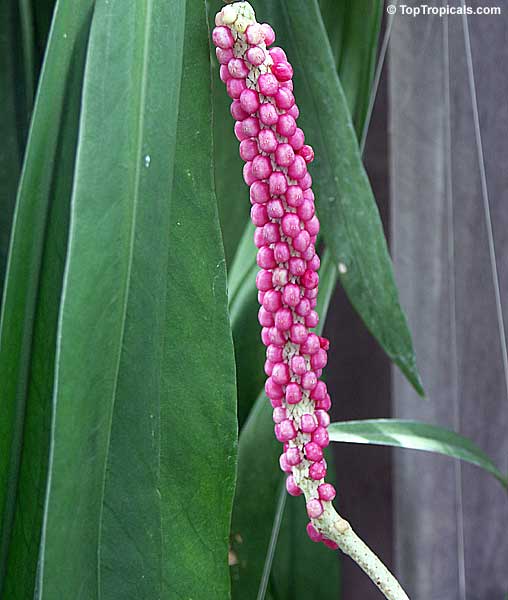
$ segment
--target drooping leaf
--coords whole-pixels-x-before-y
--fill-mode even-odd
[[[56,327],[67,242],[68,219],[78,124],[85,51],[91,14],[92,2],[82,2],[78,9],[63,1],[59,6],[37,97],[17,199],[0,327],[0,361],[1,401],[4,411],[0,424],[0,507],[2,514],[0,561],[0,577],[6,597],[32,597],[37,563],[45,488],[53,380]]]
[[[146,257],[139,248],[157,248],[167,239],[172,182],[183,43],[184,2],[154,1],[147,3],[101,0],[96,4],[88,48],[72,202],[69,246],[58,332],[48,492],[46,499],[37,594],[37,599],[107,597],[109,572],[100,567],[107,536],[104,500],[105,480],[114,404],[126,384],[119,369],[141,362],[147,353],[161,350],[149,336],[154,326],[146,315],[146,328],[134,320],[142,303],[155,305],[163,300],[158,293],[166,288],[159,272],[144,272]],[[152,461],[145,469],[158,473],[161,450],[154,444]],[[163,493],[161,484],[152,484],[145,491],[148,503]],[[164,256],[152,255],[153,269],[164,262]],[[161,377],[160,362],[151,366]],[[147,516],[151,525],[158,516],[154,513]],[[157,565],[150,567],[163,578]],[[154,373],[143,373],[152,382]],[[137,539],[131,537],[131,545],[137,547]],[[156,443],[149,431],[149,444]]]
[[[413,421],[390,419],[376,419],[372,420],[351,421],[332,423],[329,427],[330,441],[353,443],[382,445],[437,453],[468,462],[482,468],[493,475],[504,487],[508,489],[508,478],[500,472],[489,457],[469,439],[449,430],[434,425]]]

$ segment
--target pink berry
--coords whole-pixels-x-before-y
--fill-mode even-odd
[[[300,323],[296,323],[291,326],[290,333],[290,338],[293,343],[298,344],[303,344],[306,340],[308,336],[308,332],[306,327]]]
[[[293,149],[289,144],[285,143],[280,143],[277,148],[275,152],[275,160],[278,165],[282,166],[289,167],[294,160],[295,157]]]
[[[269,399],[274,399],[278,399],[276,398],[283,399],[284,393],[282,387],[273,381],[272,377],[269,377],[265,383],[265,392]]]
[[[321,447],[317,443],[313,442],[308,442],[304,447],[305,455],[307,459],[313,462],[321,461],[323,457],[323,451]]]
[[[285,235],[289,237],[294,238],[299,234],[300,230],[300,221],[297,215],[293,213],[286,213],[282,219],[281,224],[282,229]],[[308,285],[304,287],[309,287]]]
[[[309,299],[305,298],[301,298],[300,302],[298,304],[295,309],[295,312],[300,316],[304,317],[309,314],[311,310],[310,303]]]
[[[245,161],[250,161],[258,155],[258,145],[254,139],[244,139],[240,144],[240,154],[241,158]]]
[[[297,128],[292,136],[288,140],[288,142],[292,147],[295,151],[299,151],[303,148],[305,139],[305,137],[303,132],[301,128]]]
[[[327,429],[319,425],[312,435],[312,441],[316,443],[323,448],[329,446],[329,435]]]
[[[275,33],[271,26],[270,25],[265,23],[261,25],[262,30],[263,32],[265,43],[268,47],[274,43],[275,39]]]
[[[313,400],[321,400],[325,398],[327,393],[327,388],[326,384],[322,381],[319,381],[316,386],[312,392],[310,396]]]
[[[313,270],[314,271],[318,271],[320,267],[320,260],[318,255],[314,253],[314,255],[310,260],[309,259],[307,264],[309,269]]]
[[[306,390],[313,390],[317,383],[317,377],[314,371],[308,371],[302,375],[301,382],[302,388]]]
[[[333,485],[328,483],[324,483],[318,486],[318,493],[321,500],[326,501],[333,501],[336,495],[336,491]]]
[[[298,107],[295,103],[287,112],[287,114],[290,114],[295,120],[296,121],[299,117],[300,112]],[[291,83],[293,82],[289,81],[285,83],[288,84],[293,84]],[[287,88],[293,90],[292,86]],[[285,84],[284,87],[286,87]]]
[[[323,507],[321,503],[318,499],[312,499],[307,503],[306,507],[309,518],[314,519],[318,518],[322,515],[323,511]]]
[[[253,159],[252,164],[252,172],[254,176],[258,179],[268,179],[268,178],[272,172],[272,168],[270,159],[266,156],[262,155],[258,155]]]
[[[301,282],[304,287],[309,289],[313,289],[317,287],[319,282],[319,277],[317,273],[308,269],[302,276]]]
[[[223,49],[218,47],[217,49],[216,47],[216,56],[219,63],[219,64],[227,66],[230,60],[234,57],[232,49]],[[228,71],[229,73],[229,68]]]
[[[261,306],[258,311],[258,320],[259,324],[263,327],[270,327],[274,325],[274,319],[273,314],[266,311],[263,306]]]
[[[221,81],[223,81],[223,83],[226,83],[231,77],[228,70],[227,65],[220,65],[219,73]]]
[[[247,161],[243,168],[243,178],[245,182],[248,186],[252,185],[256,180],[256,178],[253,173],[252,166],[252,161]],[[246,141],[248,140],[244,140],[242,141]]]
[[[306,230],[301,230],[298,234],[294,239],[293,244],[295,249],[300,252],[304,252],[308,247],[310,243],[310,236]]]
[[[259,148],[264,152],[269,154],[274,153],[278,145],[278,142],[274,132],[270,129],[263,129],[258,133],[258,138]],[[268,161],[268,157],[263,157],[266,158]]]
[[[273,409],[273,421],[277,424],[278,424],[282,421],[287,418],[287,412],[285,408],[283,407],[277,407]]]
[[[279,458],[279,464],[282,471],[286,473],[291,473],[292,469],[291,465],[288,464],[285,454],[282,454]],[[280,430],[281,424],[277,424],[274,429],[275,431],[276,436],[279,441],[284,441],[282,440]]]
[[[266,206],[256,204],[251,207],[251,212],[250,214],[253,224],[259,227],[263,226],[269,221]]]
[[[307,172],[307,168],[305,160],[300,155],[296,155],[295,159],[288,169],[288,176],[295,180],[301,180],[305,176]],[[282,121],[279,119],[279,123]]]
[[[270,103],[261,103],[259,110],[259,116],[260,120],[264,125],[269,126],[273,126],[278,122],[279,116],[276,109],[274,105]]]
[[[288,448],[286,451],[286,457],[287,461],[291,466],[295,466],[301,463],[302,458],[301,457],[300,450],[296,447],[295,446]]]
[[[288,244],[285,242],[280,242],[275,245],[274,250],[274,254],[275,258],[278,263],[284,263],[290,260],[290,252]]]
[[[288,283],[284,288],[283,293],[283,301],[287,306],[294,307],[298,305],[300,301],[300,289],[298,285],[292,283]]]
[[[266,292],[272,288],[272,273],[267,270],[260,270],[256,277],[256,286],[258,290]]]
[[[294,118],[286,113],[279,116],[279,118],[276,127],[277,132],[282,136],[289,138],[295,133],[297,127]]]
[[[315,528],[312,524],[313,523],[309,522],[306,527],[306,530],[308,535],[311,540],[312,541],[316,543],[323,541],[323,537]]]
[[[333,550],[337,550],[339,547],[337,543],[332,540],[325,538],[323,538],[322,541],[323,544],[329,548]]]
[[[276,346],[269,345],[267,348],[266,353],[266,358],[271,361],[274,362],[281,362],[283,359],[283,350],[280,348]]]
[[[331,407],[331,400],[329,395],[327,395],[326,398],[320,401],[316,402],[316,408],[325,411],[329,411]]]
[[[236,137],[240,142],[246,139],[250,136],[244,132],[243,125],[241,121],[239,121],[235,123],[234,128],[234,133]]]
[[[296,484],[292,475],[289,475],[286,480],[286,488],[288,493],[292,496],[299,496],[303,493],[301,489]]]
[[[293,256],[289,260],[289,270],[292,275],[299,277],[303,275],[306,269],[306,265],[305,261],[301,258]]]
[[[306,222],[305,227],[311,236],[316,235],[319,233],[319,221],[315,215],[311,219]]]
[[[234,43],[234,39],[230,29],[224,26],[214,28],[212,34],[212,39],[214,44],[219,47],[223,49],[228,49],[233,47]]]
[[[330,422],[330,417],[328,413],[324,410],[316,410],[314,414],[316,418],[319,425],[320,426],[325,427],[325,428],[329,426]]]
[[[275,312],[282,307],[282,296],[280,291],[274,290],[268,290],[265,294],[263,301],[263,307],[270,312]]]
[[[266,96],[275,96],[279,88],[279,82],[273,74],[269,73],[264,73],[259,76],[258,81],[258,88],[261,93]]]
[[[258,250],[257,257],[257,263],[260,268],[265,269],[271,269],[275,267],[277,263],[274,258],[273,250],[269,247],[265,246]]]
[[[306,413],[301,416],[300,422],[300,428],[303,433],[311,433],[315,430],[317,426],[315,417],[312,414]]]
[[[280,234],[279,227],[276,223],[270,222],[265,224],[263,228],[263,237],[266,243],[271,244],[275,243],[280,241]],[[268,205],[271,203],[268,203],[267,208],[268,212]]]
[[[262,64],[265,60],[266,56],[264,51],[260,47],[256,46],[251,48],[247,51],[246,56],[247,60],[254,66],[258,66]]]
[[[232,77],[236,79],[240,79],[244,80],[249,74],[249,70],[244,60],[240,58],[232,58],[228,63],[228,69]]]
[[[304,200],[303,196],[303,192],[298,185],[289,185],[285,195],[288,205],[294,208],[296,208],[302,204]]]
[[[280,82],[291,80],[293,76],[293,69],[289,62],[284,61],[283,61],[272,64],[271,71]]]
[[[289,383],[286,388],[285,396],[287,404],[297,404],[301,401],[302,397],[302,393],[300,388],[298,384],[294,383]],[[288,308],[284,310],[289,310]]]
[[[281,331],[285,331],[289,330],[293,322],[291,309],[286,308],[280,308],[275,314],[275,319],[274,321],[275,327]]]
[[[284,211],[284,207],[281,201],[277,199],[268,202],[267,207],[267,212],[270,219],[280,219],[284,216],[285,212]]]
[[[316,353],[320,349],[320,345],[319,338],[315,333],[309,333],[304,344],[302,344],[301,351],[304,354],[312,355]]]
[[[275,171],[270,175],[269,182],[270,192],[272,196],[276,196],[281,195],[285,193],[287,189],[287,178],[283,173],[279,171]],[[270,130],[262,130],[265,131],[272,131]]]
[[[263,232],[263,227],[256,227],[254,234],[254,243],[257,248],[259,248],[266,244],[264,237]]]
[[[260,130],[259,122],[258,118],[254,117],[248,117],[241,122],[242,130],[246,138],[247,137],[256,137]]]
[[[315,353],[311,357],[311,367],[315,370],[322,369],[326,366],[327,362],[327,352],[321,348]]]
[[[267,202],[270,198],[269,187],[267,183],[259,181],[255,181],[250,188],[250,197],[252,201],[256,203],[263,204]]]
[[[264,41],[264,34],[262,26],[256,23],[248,26],[245,32],[245,36],[248,44],[255,46],[259,45],[260,43]]]
[[[312,480],[318,481],[326,477],[326,467],[323,461],[318,461],[320,462],[316,462],[309,467],[309,475]]]
[[[254,114],[259,108],[260,104],[258,94],[255,90],[247,88],[241,92],[240,96],[239,101],[243,110],[249,115]]]
[[[285,88],[280,87],[274,98],[278,108],[284,110],[289,110],[295,103],[295,99],[293,93],[289,90]]]
[[[272,282],[274,286],[278,286],[282,287],[287,285],[288,279],[288,273],[287,269],[278,267],[273,270]]]
[[[307,370],[307,366],[304,357],[299,355],[296,355],[291,358],[291,369],[296,375],[300,376],[304,374]]]
[[[279,385],[286,385],[290,379],[290,375],[288,365],[282,362],[275,364],[273,369],[272,376],[271,376],[274,382]]]
[[[268,330],[268,343],[279,346],[283,346],[286,342],[286,338],[283,332],[282,332],[275,327],[273,327]]]
[[[282,48],[278,47],[272,47],[269,52],[272,59],[273,63],[277,63],[287,61],[287,57],[286,54]]]
[[[300,185],[304,191],[311,188],[312,186],[312,179],[311,174],[307,172],[304,177],[299,181]]]
[[[299,153],[305,161],[307,163],[311,163],[314,159],[314,152],[312,147],[308,145],[304,145],[300,150]]]
[[[282,442],[286,442],[291,440],[295,438],[297,434],[292,421],[288,419],[286,419],[279,424],[279,430],[280,434],[278,440]]]
[[[264,364],[264,371],[267,376],[271,376],[273,369],[274,364],[270,361],[266,360]]]

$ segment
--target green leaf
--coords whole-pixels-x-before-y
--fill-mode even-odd
[[[499,471],[490,458],[469,439],[449,430],[436,426],[415,421],[388,419],[378,419],[375,420],[352,421],[333,423],[329,426],[330,440],[338,442],[342,442],[380,445],[427,451],[441,454],[468,462],[482,468],[493,475],[506,489],[508,485],[508,479]]]
[[[131,289],[113,425],[106,491],[102,549],[104,598],[132,597],[173,599],[206,597],[221,600],[229,596],[228,541],[236,462],[236,404],[234,358],[227,308],[225,265],[213,186],[210,117],[210,64],[204,2],[187,2],[184,55],[175,170],[169,229],[166,225],[165,199],[154,194],[140,214],[147,229],[135,251],[133,284]],[[159,148],[148,171],[154,186],[166,167],[167,158],[163,148]],[[163,28],[181,19],[158,16]],[[174,55],[161,48],[161,62]],[[153,81],[162,91],[168,85]]]
[[[382,2],[360,2],[353,0],[344,0],[340,2],[333,0],[318,0],[324,25],[327,31],[331,50],[348,105],[350,109],[358,139],[361,139],[363,129],[367,116],[370,99],[368,91],[371,87],[375,68],[383,6]]]
[[[69,246],[58,332],[48,491],[46,501],[37,593],[38,599],[108,597],[108,574],[100,570],[101,553],[105,543],[113,544],[101,519],[106,519],[104,489],[114,403],[125,392],[122,368],[132,368],[145,359],[145,352],[161,351],[156,340],[151,340],[153,307],[164,298],[165,282],[156,267],[165,267],[175,144],[183,49],[183,2],[169,4],[160,0],[147,3],[101,0],[96,5],[88,48],[76,166],[73,189]],[[152,447],[152,461],[145,467],[157,473],[162,451],[155,441],[159,426],[156,422],[144,443]],[[155,498],[160,505],[163,488],[159,481],[145,490],[148,503]],[[161,375],[163,365],[159,359],[145,375],[148,384]],[[161,256],[149,254],[154,266],[145,274],[146,257],[139,249],[163,249]],[[140,323],[133,322],[142,303],[152,310]],[[147,515],[148,525],[155,523],[160,532],[161,516],[155,513]],[[150,566],[162,580],[159,565]],[[131,538],[130,557],[138,539]]]
[[[391,262],[379,215],[368,179],[363,166],[357,140],[342,87],[337,76],[332,53],[316,1],[298,0],[282,0],[278,3],[261,3],[258,10],[263,19],[274,23],[280,44],[285,47],[295,70],[295,89],[301,112],[302,129],[307,132],[308,142],[315,147],[316,159],[311,169],[325,244],[331,249],[336,263],[342,265],[340,280],[356,310],[388,355],[400,368],[419,393],[423,395],[410,334],[405,317],[400,305]]]
[[[57,320],[67,243],[68,219],[79,115],[84,62],[92,2],[82,2],[77,9],[68,2],[59,5],[38,92],[17,199],[0,326],[0,378],[2,382],[1,399],[4,411],[0,424],[0,509],[2,513],[2,532],[0,554],[0,580],[6,597],[32,597],[38,553],[45,490]]]
[[[16,191],[20,174],[29,120],[29,112],[33,99],[33,80],[29,73],[25,73],[23,33],[21,13],[19,5],[14,2],[3,2],[0,6],[0,136],[2,142],[2,150],[0,154],[0,299],[2,294],[11,227],[15,205]]]

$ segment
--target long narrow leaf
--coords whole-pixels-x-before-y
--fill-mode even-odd
[[[48,449],[56,326],[67,241],[67,225],[77,133],[84,59],[92,2],[82,2],[78,8],[65,1],[58,7],[38,94],[17,198],[0,326],[0,360],[1,402],[4,410],[0,425],[0,507],[2,514],[0,561],[0,578],[7,597],[32,597],[39,544]]]
[[[482,468],[493,475],[504,487],[508,489],[508,478],[499,471],[490,458],[469,439],[449,430],[434,425],[413,421],[390,419],[351,421],[332,423],[329,427],[330,440],[337,442],[341,442],[389,446],[433,452],[468,462]]]
[[[120,370],[126,355],[130,366],[144,357],[144,347],[152,343],[131,319],[150,288],[143,288],[145,259],[138,249],[144,246],[152,248],[166,235],[170,203],[173,159],[176,143],[176,122],[181,72],[184,4],[153,1],[146,3],[100,0],[96,5],[88,49],[72,203],[69,247],[59,324],[49,474],[39,572],[38,598],[100,598],[108,594],[107,574],[101,570],[101,553],[107,532],[101,518],[105,517],[104,492],[114,404],[124,389]],[[153,483],[145,492],[151,498],[158,498],[159,486]],[[154,457],[160,456],[160,449],[153,447]]]

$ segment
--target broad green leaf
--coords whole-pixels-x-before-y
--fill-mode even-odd
[[[225,265],[212,178],[210,75],[209,51],[204,2],[187,2],[184,55],[174,183],[168,228],[163,189],[160,201],[155,194],[139,213],[138,222],[145,232],[134,251],[133,277],[127,314],[128,325],[121,360],[107,477],[102,545],[104,598],[212,598],[221,599],[229,597],[228,540],[236,461],[236,404],[234,358],[227,309]],[[153,186],[167,167],[167,158],[163,150],[152,155],[148,171]],[[161,26],[184,20],[161,18]],[[161,53],[164,62],[169,54]]]
[[[441,454],[468,462],[482,468],[493,475],[506,489],[508,485],[508,478],[499,471],[490,458],[469,439],[449,430],[434,425],[413,421],[390,419],[377,419],[373,420],[351,421],[332,423],[329,427],[330,440],[340,442],[380,445],[427,451]]]
[[[358,2],[358,0],[318,0],[324,24],[327,31],[333,57],[352,117],[358,139],[362,138],[362,132],[367,115],[370,99],[369,93],[374,73],[377,53],[379,33],[381,23],[383,3],[376,0]]]
[[[271,406],[263,391],[258,397],[241,431],[239,442],[238,467],[238,478],[233,511],[231,534],[232,555],[234,562],[231,570],[233,598],[244,599],[255,598],[260,583],[273,524],[276,513],[278,492],[283,478],[278,465],[281,446],[274,436]],[[320,291],[317,309],[321,317],[318,333],[322,330],[334,286],[336,268],[329,253],[325,253],[322,261]],[[330,571],[329,578],[334,579],[338,574],[333,572],[334,565],[338,567],[335,554],[330,553],[323,555],[330,560],[320,563],[323,569]],[[307,521],[303,503],[291,498],[287,502],[296,502],[298,506],[299,527],[304,529]],[[309,547],[304,550],[314,556],[315,547],[309,542]],[[335,590],[330,587],[331,598],[335,597]],[[271,586],[278,584],[271,581]]]
[[[2,513],[0,560],[0,577],[6,597],[31,597],[33,591],[45,491],[55,343],[61,284],[67,244],[68,219],[78,124],[84,60],[92,3],[83,1],[77,9],[66,1],[59,5],[38,92],[17,199],[0,326],[0,398],[4,410],[0,425],[0,509]]]
[[[173,162],[183,49],[184,3],[101,0],[96,4],[88,48],[72,200],[68,253],[58,330],[49,473],[38,578],[37,599],[107,597],[110,572],[100,568],[105,545],[114,543],[106,526],[107,510],[115,512],[115,506],[103,504],[113,408],[125,388],[123,368],[135,368],[146,359],[145,353],[163,351],[150,336],[155,324],[150,320],[166,286],[157,266],[164,265],[164,256],[151,255],[154,267],[145,273],[147,252],[167,245]],[[152,460],[145,468],[159,474],[162,451],[157,444],[158,425],[155,421],[145,443],[153,444]],[[164,489],[159,481],[144,489],[148,502],[159,502]],[[166,521],[155,513],[147,515],[147,528],[157,520],[157,532]],[[147,312],[143,322],[136,322],[141,304],[146,304]],[[163,366],[159,361],[151,367],[160,378]],[[147,386],[155,380],[154,372],[146,372]],[[129,557],[139,540],[132,536]],[[116,553],[127,552],[127,548],[116,546]],[[149,565],[153,571],[159,572],[158,565]],[[158,324],[164,328],[164,314]],[[133,419],[146,417],[145,411]],[[170,580],[161,573],[159,579]]]
[[[283,0],[277,3],[262,2],[258,7],[259,17],[274,23],[279,43],[285,47],[295,70],[295,93],[301,112],[301,126],[307,133],[308,142],[315,147],[316,159],[311,168],[324,239],[337,264],[342,264],[341,282],[354,306],[369,329],[390,357],[400,368],[419,393],[423,393],[416,365],[413,347],[405,316],[400,306],[391,263],[379,215],[368,179],[362,164],[358,144],[344,93],[336,72],[332,53],[316,0]]]

